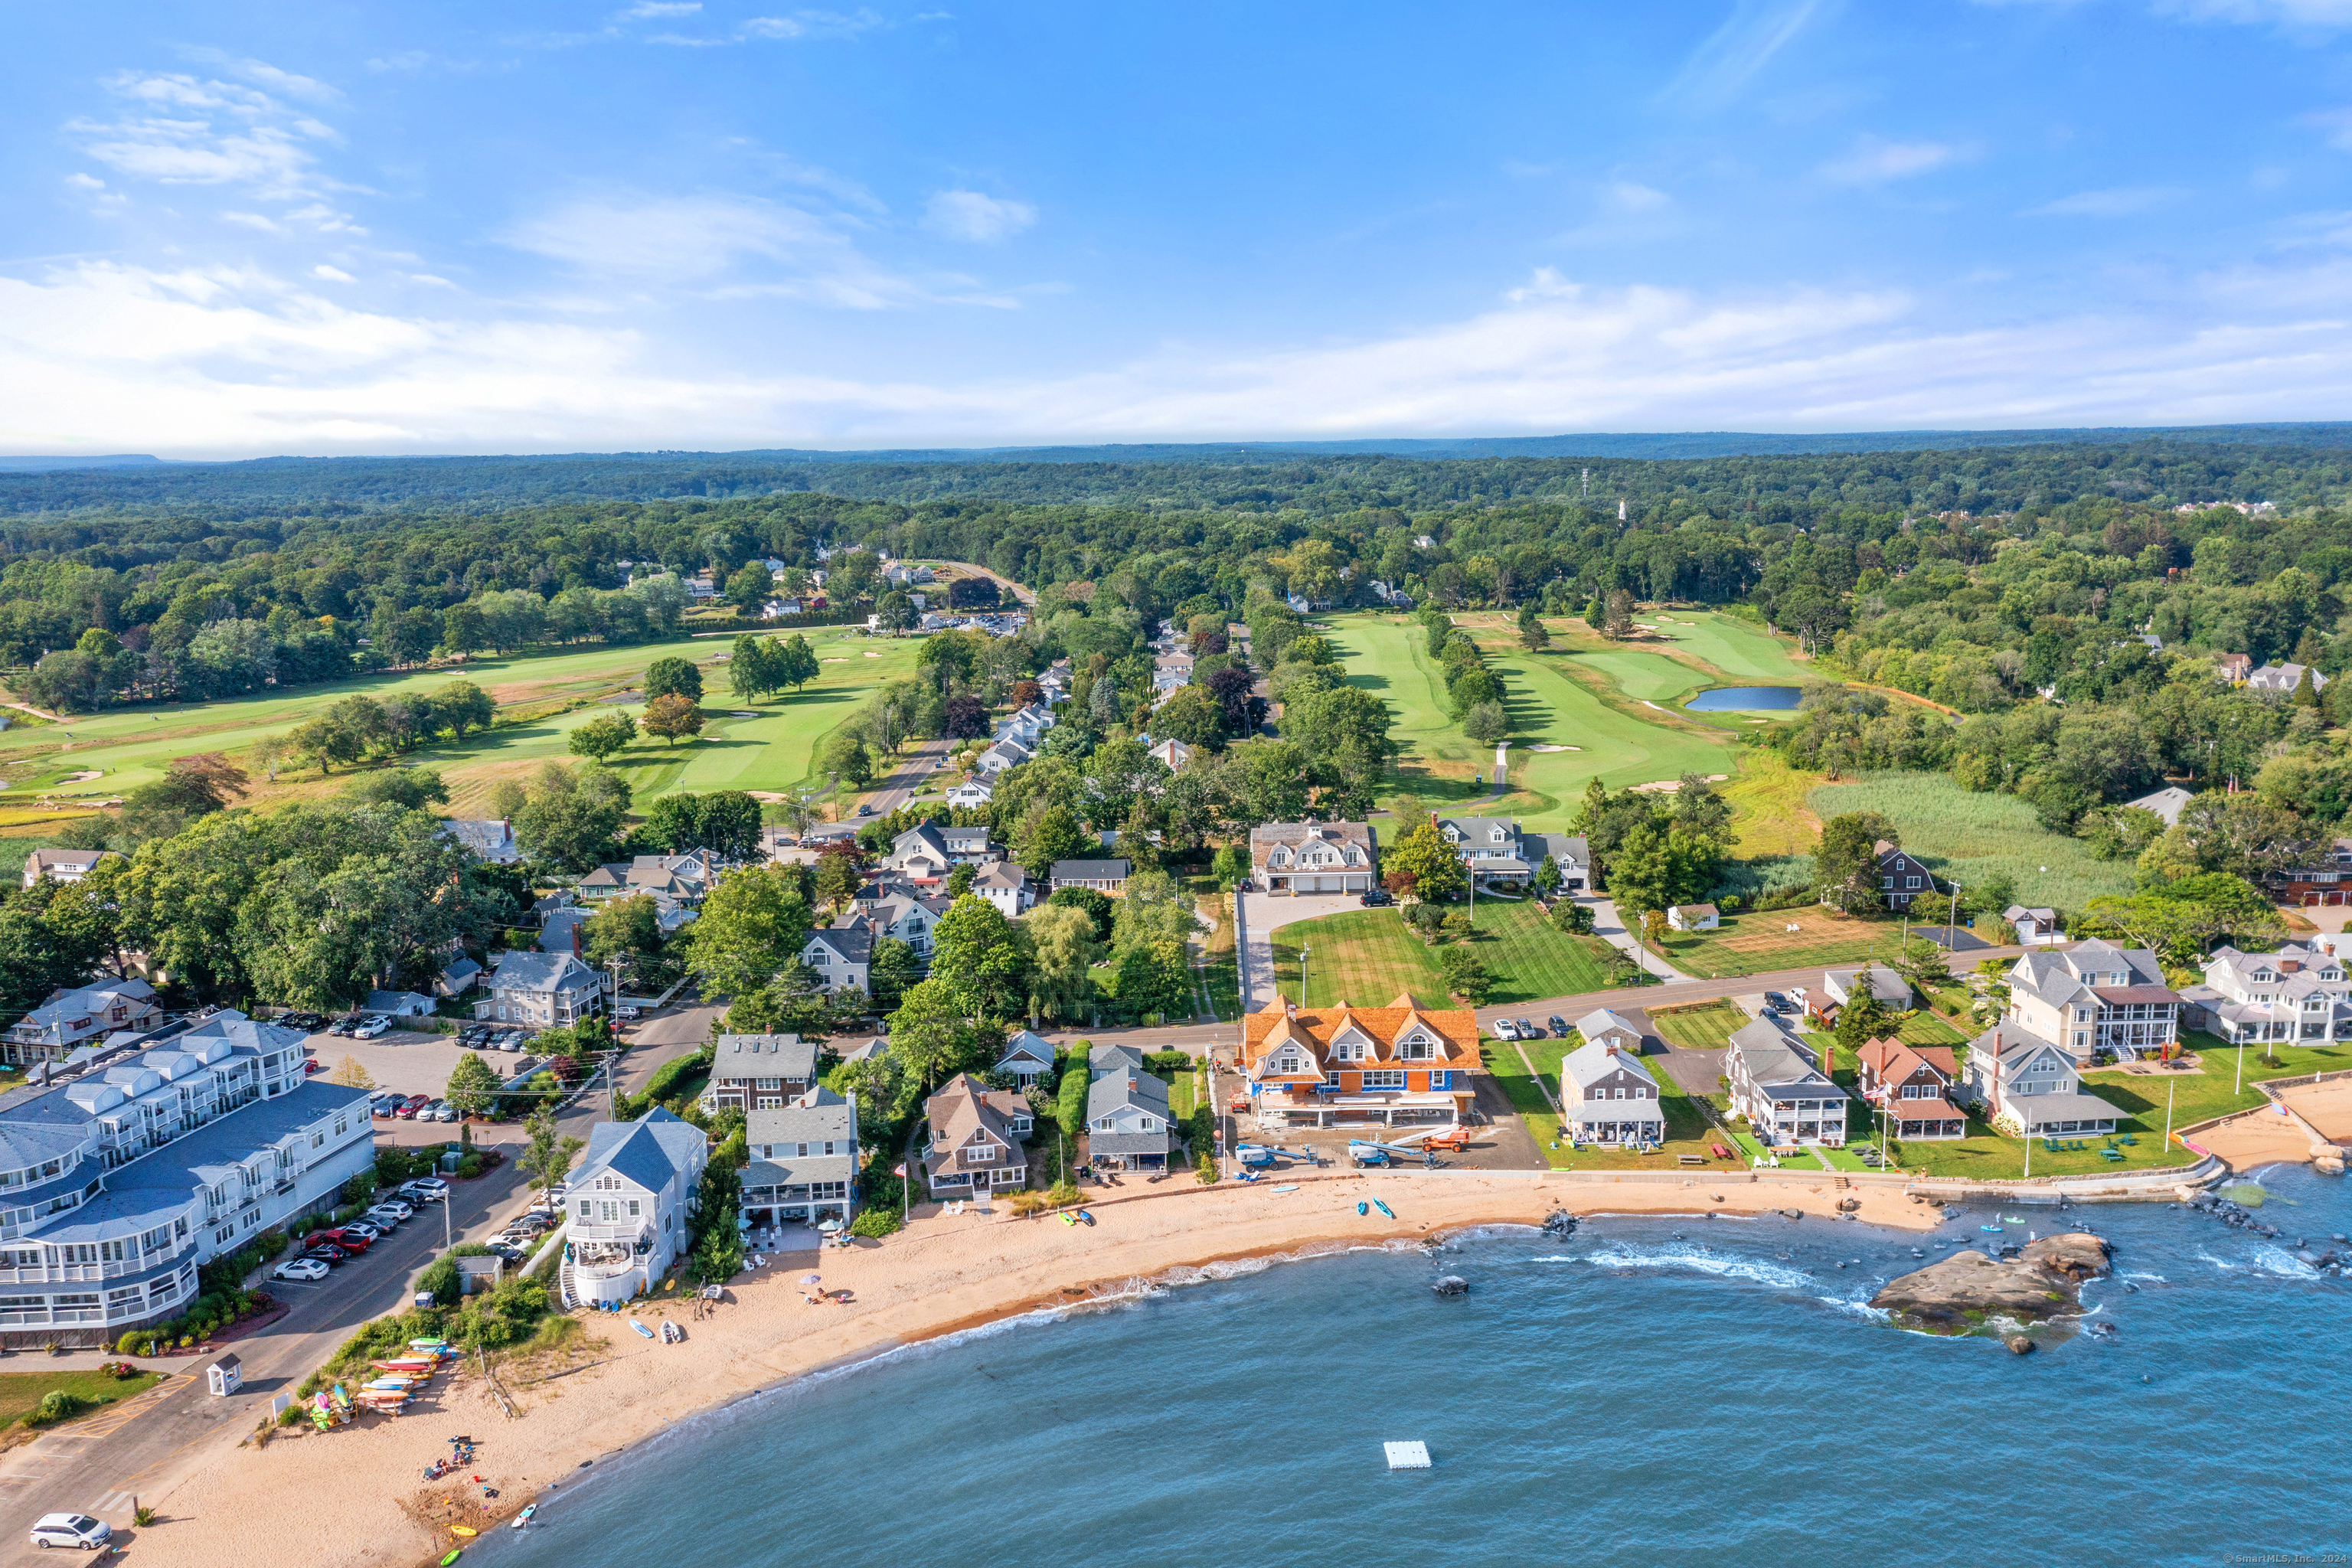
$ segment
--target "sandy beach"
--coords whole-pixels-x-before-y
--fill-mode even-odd
[[[1780,1208],[1832,1217],[1841,1200],[1859,1200],[1858,1220],[1924,1231],[1937,1213],[1888,1185],[1841,1191],[1828,1173],[1613,1180],[1552,1174],[1310,1174],[1289,1182],[1201,1187],[1187,1178],[1105,1194],[1090,1204],[1094,1226],[919,1209],[905,1232],[866,1247],[787,1255],[738,1279],[711,1316],[692,1320],[689,1302],[651,1302],[638,1310],[685,1321],[689,1338],[675,1346],[643,1338],[614,1319],[591,1320],[574,1371],[528,1385],[509,1375],[521,1412],[510,1418],[472,1374],[439,1378],[421,1409],[322,1434],[289,1428],[262,1447],[229,1436],[197,1450],[144,1497],[164,1521],[131,1534],[137,1562],[205,1568],[245,1568],[318,1560],[318,1528],[286,1529],[331,1499],[337,1562],[411,1568],[464,1543],[448,1524],[485,1528],[535,1499],[552,1510],[583,1468],[691,1415],[828,1365],[1020,1312],[1118,1294],[1192,1265],[1357,1244],[1429,1240],[1483,1224],[1538,1224],[1549,1211],[1754,1215]],[[500,1495],[485,1506],[470,1479],[426,1484],[420,1478],[455,1431],[473,1434],[480,1447],[469,1469]],[[800,1279],[814,1271],[847,1304],[810,1306]],[[1377,1195],[1397,1217],[1358,1216],[1355,1204]]]

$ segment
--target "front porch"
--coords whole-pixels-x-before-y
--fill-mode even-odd
[[[1260,1124],[1325,1129],[1393,1127],[1467,1121],[1474,1096],[1471,1092],[1399,1091],[1345,1094],[1335,1091],[1276,1092],[1268,1090],[1255,1096],[1253,1110]]]

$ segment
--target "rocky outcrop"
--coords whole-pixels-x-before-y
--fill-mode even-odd
[[[1904,1325],[1948,1332],[1969,1332],[1999,1317],[2029,1323],[2077,1310],[2081,1282],[2108,1274],[2108,1244],[2094,1234],[2070,1233],[2033,1241],[2015,1258],[1994,1258],[1974,1249],[1961,1251],[1888,1283],[1873,1298],[1872,1306],[1886,1310]]]

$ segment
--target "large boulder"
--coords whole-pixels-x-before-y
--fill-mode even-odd
[[[2070,1233],[2033,1241],[2012,1258],[1995,1258],[1975,1249],[1963,1250],[1887,1283],[1870,1304],[1886,1310],[1904,1325],[1946,1332],[1968,1332],[1998,1317],[2028,1323],[2078,1310],[2080,1282],[2108,1273],[2108,1245],[2095,1235]]]

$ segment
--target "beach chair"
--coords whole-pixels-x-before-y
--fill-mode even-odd
[[[2046,1152],[2053,1154],[2060,1152],[2058,1144],[2055,1140],[2045,1136],[2043,1141]]]

